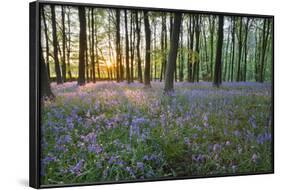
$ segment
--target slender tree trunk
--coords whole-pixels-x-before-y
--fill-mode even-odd
[[[183,66],[184,68],[184,57],[183,42],[183,26],[182,26],[181,25],[180,40],[180,61],[179,76],[179,81],[182,82],[184,77]],[[183,22],[182,24],[183,25]]]
[[[230,31],[226,32],[228,33],[227,36],[227,42],[225,50],[224,60],[223,67],[224,71],[223,74],[223,80],[226,81],[227,67],[228,66],[227,62],[228,58],[227,60],[228,56],[228,52],[230,37]]]
[[[42,48],[41,43],[40,46],[40,74],[41,90],[40,88],[41,98],[54,98],[54,95],[51,90],[50,85],[49,78],[47,74],[47,68],[44,60]]]
[[[157,54],[157,50],[156,43],[157,45],[156,41],[157,43],[156,28],[156,23],[157,25],[156,20],[154,20],[154,80],[156,80],[157,75],[156,77],[157,65],[157,60],[156,62],[157,56],[156,57]]]
[[[166,13],[162,13],[161,20],[162,18],[161,24],[162,22],[161,38],[161,45],[160,43],[161,47],[161,63],[160,78],[160,82],[162,82],[164,70],[164,66],[166,58],[164,55],[165,54],[164,43],[164,25],[165,23],[164,18],[164,14]]]
[[[66,81],[66,42],[65,27],[65,15],[64,6],[61,6],[61,10],[62,24],[62,77],[63,81]]]
[[[97,25],[97,19],[96,15],[94,15],[95,17],[94,16],[95,23],[94,21],[95,27],[94,25],[95,33],[94,31],[95,35],[95,57],[96,61],[95,62],[96,66],[97,66],[98,78],[101,79],[100,69],[99,65],[99,61],[98,46],[98,39],[97,32],[98,34]]]
[[[133,11],[131,11],[131,28],[130,33],[131,41],[130,39],[131,45],[130,44],[131,49],[130,52],[131,50],[131,65],[130,70],[131,68],[130,74],[131,78],[131,82],[134,82],[134,62],[135,58],[134,60],[135,52],[134,54],[135,50],[135,36],[134,17]]]
[[[238,58],[237,73],[236,79],[237,83],[239,81],[241,81],[241,67],[240,69],[241,65],[242,49],[242,17],[240,17],[239,28],[239,32],[238,47]]]
[[[61,75],[60,64],[59,66],[58,51],[58,45],[57,36],[56,21],[55,6],[53,5],[51,5],[52,24],[52,32],[53,40],[54,54],[55,70],[56,74],[56,78],[57,84],[61,84],[63,83]]]
[[[215,21],[215,16],[211,16],[209,17],[209,21],[210,27],[209,25],[210,31],[210,64],[211,76],[211,80],[213,80],[213,71],[214,73],[213,66],[214,65],[213,62],[214,57],[213,59],[214,46],[213,48],[214,44],[214,37]]]
[[[50,55],[49,48],[49,44],[48,31],[45,15],[44,8],[43,6],[41,7],[42,13],[41,11],[44,27],[44,31],[46,46],[46,62],[47,68],[46,70],[48,78],[50,79],[50,73],[49,58],[49,53]]]
[[[261,59],[260,68],[261,66],[260,73],[260,77],[259,82],[264,82],[264,72],[265,64],[265,60],[267,45],[268,38],[270,30],[270,23],[268,19],[264,18],[262,37],[262,44],[261,55]]]
[[[194,82],[196,77],[196,81],[199,82],[199,44],[200,44],[199,42],[200,28],[199,15],[196,15],[195,22],[195,37],[196,41],[195,50],[197,56],[195,57],[194,64],[194,69],[193,80]]]
[[[126,45],[125,50],[125,54],[126,58],[125,56],[126,64],[126,73],[127,83],[129,84],[131,80],[130,77],[129,58],[129,44],[128,33],[127,18],[127,10],[124,10],[125,16],[125,47]]]
[[[94,25],[95,27],[94,22],[95,22],[94,17],[94,8],[91,8],[91,34],[92,42],[91,47],[92,45],[91,50],[92,48],[91,54],[91,58],[92,74],[92,82],[94,83],[96,82],[95,67],[95,44],[94,46],[95,42],[95,39],[94,30],[95,32]]]
[[[138,79],[141,84],[143,82],[142,73],[141,61],[140,50],[140,31],[141,31],[139,23],[140,23],[139,19],[138,18],[138,14],[139,14],[137,10],[135,14],[136,16],[136,25],[137,41],[136,47],[137,49],[137,58],[138,74]]]
[[[207,39],[206,35],[205,26],[203,26],[203,36],[204,44],[205,58],[206,69],[207,73],[204,75],[208,77],[206,78],[209,79],[210,68],[209,67],[208,60],[209,62],[208,55],[208,48]]]
[[[79,15],[80,30],[79,37],[79,56],[78,81],[78,85],[80,85],[80,86],[85,84],[85,63],[86,39],[86,22],[85,7],[80,6],[78,9]]]
[[[145,35],[145,40],[146,44],[145,51],[145,63],[144,80],[144,85],[147,87],[151,87],[150,80],[150,61],[151,49],[150,45],[151,41],[151,34],[149,22],[148,13],[145,9],[144,13],[144,17]]]
[[[188,80],[189,82],[193,82],[192,80],[194,72],[192,66],[193,68],[193,51],[194,35],[194,16],[192,15],[190,15],[189,24],[189,35],[190,33],[189,42],[189,56],[188,60],[189,64],[188,75]]]
[[[217,41],[216,58],[215,71],[214,80],[214,84],[217,88],[218,87],[221,85],[222,81],[221,82],[222,68],[222,62],[221,64],[222,57],[223,39],[223,31],[224,19],[223,15],[220,15],[219,18],[218,36]]]
[[[175,70],[177,57],[178,47],[179,36],[181,23],[182,17],[181,13],[177,12],[179,13],[175,13],[175,15],[172,32],[170,43],[170,50],[169,55],[168,62],[165,74],[165,82],[164,91],[165,93],[169,93],[173,91],[174,90],[173,85],[173,78]]]
[[[72,76],[70,63],[70,59],[71,45],[71,28],[70,13],[70,8],[69,8],[67,16],[68,24],[68,43],[67,47],[68,45],[67,50],[67,58],[68,74],[70,82],[72,80]]]
[[[245,26],[245,34],[244,49],[244,71],[243,80],[246,81],[247,79],[247,59],[248,47],[247,42],[248,44],[248,37],[249,21],[250,20],[247,16],[247,20]]]
[[[117,82],[120,82],[120,70],[119,70],[121,62],[120,47],[120,10],[118,9],[116,9],[116,70]]]
[[[235,17],[232,17],[232,52],[231,67],[231,82],[233,82],[234,67],[235,51]]]

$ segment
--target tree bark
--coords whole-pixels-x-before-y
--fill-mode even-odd
[[[50,79],[50,73],[49,58],[49,53],[50,55],[49,48],[49,44],[48,31],[45,15],[44,8],[43,6],[41,7],[42,13],[41,11],[44,27],[44,31],[46,46],[46,62],[47,68],[46,70],[48,78]]]
[[[41,98],[54,98],[54,95],[51,90],[50,85],[49,78],[47,74],[47,68],[44,60],[42,48],[41,43],[40,46],[40,73],[41,71],[40,77],[41,89],[40,87]]]
[[[214,80],[214,84],[217,88],[218,87],[220,86],[222,82],[221,78],[222,72],[222,65],[221,61],[222,57],[223,37],[223,31],[224,19],[223,15],[220,15],[219,18],[218,36],[217,43],[216,56],[215,71]]]
[[[60,64],[59,66],[58,51],[58,45],[57,36],[56,21],[55,6],[53,5],[51,5],[52,24],[52,30],[53,42],[53,46],[55,67],[56,77],[57,84],[61,84],[63,83],[61,75]]]
[[[85,84],[85,60],[86,36],[86,23],[85,8],[81,6],[78,8],[79,16],[80,27],[79,40],[79,66],[78,85],[80,85],[80,86]]]
[[[70,63],[70,59],[71,45],[71,31],[70,26],[71,28],[70,17],[70,8],[69,8],[67,16],[68,24],[68,43],[67,47],[68,45],[67,50],[67,62],[68,70],[68,74],[70,81],[72,80],[72,76]]]
[[[136,49],[137,47],[136,51],[137,49],[137,58],[138,74],[138,79],[141,84],[143,82],[142,71],[141,63],[140,48],[140,33],[141,29],[139,24],[140,22],[138,18],[138,12],[137,10],[135,14],[136,16],[136,26],[137,40]]]
[[[66,79],[66,42],[65,27],[65,15],[64,6],[61,6],[61,10],[62,24],[62,79],[65,83]]]
[[[170,48],[167,66],[165,74],[165,82],[164,91],[165,93],[169,93],[173,91],[174,90],[173,85],[173,81],[176,64],[177,57],[178,47],[179,36],[181,23],[182,17],[181,13],[175,13],[175,15],[172,32],[170,43]]]
[[[151,32],[150,28],[148,15],[148,11],[145,10],[144,13],[144,17],[145,35],[145,43],[146,41],[145,50],[145,64],[144,79],[144,83],[145,87],[151,87],[150,80],[150,65],[151,47]]]
[[[116,9],[116,70],[117,82],[120,82],[120,70],[119,70],[121,62],[120,47],[120,10],[118,9]]]
[[[131,80],[130,77],[129,58],[129,44],[128,33],[127,14],[127,10],[124,10],[125,18],[125,47],[126,45],[125,50],[125,54],[126,58],[125,56],[126,64],[126,73],[127,83],[129,84]]]

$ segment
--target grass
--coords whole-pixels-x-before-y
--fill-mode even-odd
[[[108,181],[151,179],[162,177],[217,175],[244,173],[267,172],[272,170],[272,138],[271,134],[272,114],[271,85],[254,83],[224,83],[222,87],[218,89],[205,82],[191,84],[187,83],[176,83],[175,92],[170,96],[163,95],[163,84],[154,81],[151,89],[144,89],[142,84],[136,83],[132,84],[108,82],[101,82],[79,87],[74,82],[61,85],[52,84],[52,89],[56,96],[54,101],[44,101],[42,110],[41,142],[42,146],[41,161],[41,174],[42,184],[63,184]]]

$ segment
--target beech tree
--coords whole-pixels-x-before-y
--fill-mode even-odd
[[[218,32],[217,45],[216,52],[216,56],[214,80],[214,84],[217,88],[218,87],[220,86],[222,82],[221,78],[222,74],[222,57],[223,37],[223,33],[224,17],[223,15],[219,15]]]
[[[165,81],[164,92],[167,93],[168,93],[174,90],[173,87],[173,81],[176,63],[177,56],[178,50],[178,45],[180,29],[182,17],[182,14],[180,13],[175,13],[174,16],[175,17],[174,20],[171,38],[170,41],[170,48],[167,66],[165,74]]]
[[[86,41],[86,21],[85,8],[81,6],[80,5],[78,9],[79,15],[80,30],[79,35],[79,70],[78,81],[78,85],[80,85],[80,86],[85,84],[85,59]]]

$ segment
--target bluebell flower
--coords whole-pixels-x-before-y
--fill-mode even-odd
[[[77,175],[81,174],[81,172],[83,168],[83,166],[85,161],[83,159],[81,160],[74,166],[70,167],[70,169],[69,169],[71,173]]]

